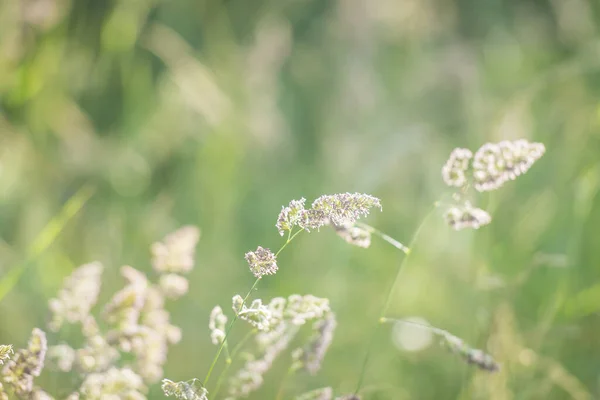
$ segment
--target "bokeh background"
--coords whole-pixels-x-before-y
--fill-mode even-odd
[[[485,142],[522,138],[545,143],[548,152],[527,174],[476,201],[493,215],[492,224],[478,231],[453,232],[442,220],[443,209],[427,220],[393,297],[390,316],[421,318],[491,352],[503,367],[496,375],[478,371],[422,337],[423,331],[380,330],[365,381],[365,399],[600,399],[600,25],[600,3],[590,0],[62,0],[2,0],[0,4],[0,341],[22,347],[34,326],[44,327],[48,317],[47,301],[76,266],[96,259],[106,264],[102,300],[123,285],[117,269],[127,263],[150,273],[149,245],[183,224],[194,224],[203,229],[188,296],[169,306],[173,321],[183,329],[183,341],[171,349],[165,375],[176,380],[203,377],[216,350],[209,340],[208,316],[215,303],[228,309],[233,294],[246,292],[253,280],[242,255],[258,245],[277,249],[282,241],[274,226],[280,207],[295,198],[349,191],[367,192],[382,199],[383,213],[375,212],[366,221],[406,244],[434,202],[446,193],[439,171],[453,147],[477,148]],[[289,396],[329,384],[340,394],[353,391],[370,333],[403,254],[377,239],[368,250],[348,246],[327,228],[321,232],[301,235],[279,258],[280,272],[262,281],[256,296],[267,298],[296,293],[328,297],[339,318],[336,336],[319,376],[299,375],[288,384]],[[291,357],[285,354],[252,399],[272,399]],[[46,375],[39,382],[56,387],[55,375]],[[162,398],[155,386],[148,397]]]

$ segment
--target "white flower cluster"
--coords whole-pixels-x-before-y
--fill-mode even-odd
[[[248,263],[251,271],[258,279],[265,275],[272,275],[276,273],[278,269],[276,258],[275,254],[268,249],[258,246],[255,252],[249,252],[245,254],[245,258]]]
[[[260,331],[268,331],[271,326],[271,321],[273,316],[271,310],[266,306],[262,304],[262,300],[256,299],[251,302],[250,306],[246,306],[241,296],[237,295],[232,298],[232,306],[233,310],[239,318],[249,323]]]
[[[531,167],[545,152],[545,146],[541,143],[533,143],[522,139],[513,141],[502,141],[498,143],[487,143],[483,145],[473,154],[470,150],[462,148],[454,149],[442,169],[442,178],[447,185],[461,189],[461,193],[455,193],[456,197],[461,198],[470,186],[480,192],[496,190],[509,180],[513,180],[528,171]],[[467,228],[476,229],[491,222],[491,217],[486,211],[472,206],[469,202],[465,202],[449,208],[445,214],[445,218],[448,224],[456,230]]]
[[[256,315],[253,320],[248,320],[253,326],[258,328],[258,320],[263,328],[256,336],[257,354],[249,358],[243,367],[230,380],[228,400],[246,396],[260,387],[263,382],[263,376],[271,367],[277,356],[288,347],[290,342],[295,336],[301,326],[311,321],[315,322],[314,326],[316,334],[324,334],[324,338],[319,340],[315,336],[311,337],[310,342],[303,350],[303,360],[310,360],[310,369],[317,371],[330,341],[335,324],[335,318],[329,307],[328,300],[309,295],[292,295],[287,298],[278,297],[271,300],[267,306],[255,300],[247,310],[255,310]],[[235,296],[233,302],[234,310],[244,310],[241,297]],[[318,324],[319,321],[328,321],[324,325]],[[300,350],[293,353],[300,354]],[[319,344],[315,344],[318,340]]]
[[[446,221],[454,230],[459,230],[467,228],[478,229],[482,226],[489,224],[491,221],[491,216],[486,211],[472,206],[468,201],[464,205],[451,207],[446,211],[445,216]]]
[[[211,340],[214,345],[220,345],[225,339],[226,334],[225,330],[225,326],[227,322],[227,318],[223,312],[220,306],[215,306],[211,312],[209,320],[209,328],[211,332]]]
[[[491,191],[499,188],[506,182],[526,173],[531,167],[545,152],[545,146],[541,143],[533,143],[522,139],[513,141],[502,141],[498,143],[487,143],[481,146],[474,155],[470,150],[461,148],[454,149],[442,169],[442,176],[445,183],[449,186],[462,188],[466,186],[469,182],[466,174],[469,169],[469,163],[472,158],[472,169],[473,185],[477,191]]]
[[[331,195],[324,195],[316,199],[312,204],[310,209],[304,209],[305,199],[295,200],[291,201],[287,207],[283,207],[279,215],[276,226],[281,236],[283,236],[286,230],[290,232],[296,226],[308,231],[330,224],[341,226],[348,224],[352,224],[361,217],[369,214],[371,208],[379,208],[381,211],[381,204],[378,198],[366,194],[356,193],[342,193]]]
[[[161,389],[162,387],[163,392],[167,397],[172,396],[180,400],[208,400],[208,393],[207,389],[198,384],[198,379],[193,379],[190,381],[174,382],[168,379],[163,379]]]
[[[7,361],[1,371],[2,379],[14,392],[19,398],[32,398],[36,396],[41,396],[46,394],[33,386],[34,378],[39,376],[44,366],[47,345],[46,334],[38,328],[34,328],[30,337],[27,348],[18,350],[11,359]],[[0,386],[0,396],[5,395]]]
[[[530,169],[534,162],[538,160],[545,152],[545,148],[543,144],[539,143],[531,143],[525,140],[517,140],[515,141],[504,141],[497,143],[488,143],[483,145],[475,154],[473,161],[473,173],[475,189],[479,191],[489,191],[497,189],[503,185],[506,181],[513,180],[525,173]]]
[[[466,172],[469,167],[469,160],[473,157],[473,153],[469,149],[457,148],[452,151],[449,158],[442,169],[442,176],[444,181],[448,186],[463,187],[467,182]]]

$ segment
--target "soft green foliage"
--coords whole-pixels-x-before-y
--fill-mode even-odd
[[[492,222],[478,229],[451,230],[442,217],[444,207],[424,224],[390,302],[388,316],[419,316],[493,355],[503,367],[494,376],[473,368],[433,346],[409,354],[389,329],[378,329],[365,379],[365,399],[515,398],[598,399],[600,264],[600,135],[597,32],[600,27],[597,4],[591,0],[530,2],[519,0],[296,1],[130,0],[0,1],[0,342],[26,348],[32,329],[48,322],[48,300],[57,296],[63,281],[79,265],[98,259],[104,266],[103,296],[122,290],[118,269],[125,262],[150,275],[152,267],[147,250],[152,242],[186,223],[203,229],[196,269],[189,274],[189,293],[169,307],[173,323],[181,327],[183,340],[171,349],[164,373],[175,380],[204,375],[215,351],[206,322],[215,304],[228,305],[233,294],[246,292],[254,280],[242,255],[258,245],[273,249],[280,244],[274,223],[281,206],[294,199],[344,191],[365,191],[382,199],[385,213],[371,213],[368,223],[406,244],[434,201],[449,203],[440,171],[454,147],[477,149],[483,144],[523,138],[546,145],[546,154],[523,176],[494,192],[473,194],[472,205],[490,214]],[[304,292],[327,298],[338,319],[335,337],[317,377],[299,374],[287,385],[289,395],[331,385],[337,393],[353,393],[368,339],[403,253],[373,237],[369,250],[347,245],[327,226],[317,236],[304,234],[278,258],[278,274],[259,286],[262,300]],[[248,399],[273,399],[291,360],[280,358],[260,389]],[[64,399],[72,377],[44,373],[34,382]],[[184,290],[175,279],[164,278],[162,283],[175,297]],[[149,398],[161,398],[160,384],[149,386]],[[243,340],[244,330],[233,329],[231,343]],[[215,371],[225,367],[226,357],[221,357]],[[48,331],[52,344],[61,341]],[[165,273],[176,273],[164,262]]]

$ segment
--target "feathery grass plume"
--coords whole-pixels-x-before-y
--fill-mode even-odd
[[[66,344],[58,344],[60,345],[49,346],[46,356],[47,365],[52,369],[57,370],[64,372],[69,372],[72,368],[75,361],[76,352],[73,348]]]
[[[334,314],[331,312],[326,315],[324,319],[317,320],[313,325],[313,333],[308,342],[304,347],[293,353],[293,357],[297,367],[304,368],[310,375],[316,375],[320,368],[326,353],[333,339],[333,335],[337,324]]]
[[[252,252],[252,251],[245,254],[245,258],[249,265],[251,271],[257,278],[261,278],[265,275],[272,275],[276,273],[278,269],[277,263],[275,254],[268,249],[258,246],[256,251]]]
[[[298,222],[298,226],[309,233],[312,230],[317,230],[322,227],[330,224],[330,220],[327,215],[325,211],[321,210],[310,209],[302,211],[300,221]]]
[[[192,270],[194,264],[195,248],[200,237],[200,230],[194,226],[184,226],[176,231],[167,235],[162,242],[156,242],[151,246],[152,260],[152,264],[155,270],[160,273],[186,273]]]
[[[493,357],[479,349],[472,348],[461,339],[445,331],[442,336],[442,342],[451,352],[459,354],[467,363],[472,364],[485,371],[494,372],[498,371],[500,368],[499,364],[493,359]]]
[[[506,181],[515,179],[522,174],[526,173],[533,164],[536,161],[545,153],[545,146],[541,143],[531,143],[526,140],[523,139],[514,141],[504,141],[497,143],[487,143],[480,147],[473,157],[473,170],[474,186],[477,191],[489,191],[497,189],[503,185]]]
[[[335,230],[336,234],[346,241],[349,244],[363,248],[367,248],[370,247],[371,241],[371,232],[364,228],[353,224],[354,223],[348,223],[341,225],[332,225]]]
[[[176,274],[165,274],[160,276],[159,281],[159,286],[163,294],[168,298],[172,300],[178,299],[187,293],[189,285],[188,280],[184,277],[180,275]]]
[[[173,396],[180,400],[208,400],[208,392],[206,388],[202,387],[197,379],[193,379],[191,381],[174,382],[168,379],[163,379],[161,388],[166,397]]]
[[[22,349],[16,352],[13,358],[7,361],[2,370],[3,380],[14,392],[17,396],[26,398],[31,397],[36,390],[33,385],[33,381],[35,377],[39,376],[44,366],[45,356],[47,349],[47,342],[45,332],[35,327],[33,330],[26,349]]]
[[[4,364],[4,362],[10,359],[10,355],[14,353],[12,345],[0,345],[0,365]]]
[[[333,391],[331,387],[323,388],[312,390],[296,397],[296,400],[332,400],[333,396]]]
[[[214,345],[220,345],[225,339],[225,326],[228,320],[220,306],[215,306],[211,312],[209,320],[209,328],[211,332],[211,340]]]
[[[303,296],[297,295],[292,295],[287,298],[273,298],[267,307],[270,314],[269,326],[268,330],[259,332],[255,337],[255,343],[256,353],[248,355],[246,363],[229,381],[229,388],[228,399],[234,399],[247,396],[262,385],[264,374],[268,371],[279,354],[288,348],[289,344],[296,334],[301,326],[310,321],[316,321],[324,318],[331,313],[327,299],[323,299],[310,295]],[[234,311],[236,306],[234,303]]]
[[[232,299],[232,308],[239,318],[247,322],[256,328],[261,331],[265,331],[270,330],[272,314],[268,307],[264,305],[260,299],[256,299],[251,302],[250,306],[245,305],[241,296],[236,294]]]
[[[465,186],[467,182],[466,172],[469,167],[469,160],[473,157],[473,153],[470,150],[462,148],[455,148],[452,152],[442,169],[442,176],[446,185],[459,188]]]
[[[342,194],[324,195],[316,199],[312,204],[312,209],[323,212],[333,225],[342,225],[346,223],[353,223],[361,217],[368,215],[371,208],[376,207],[381,210],[381,204],[379,199],[370,195],[358,193],[340,193]]]
[[[103,372],[93,373],[86,376],[81,386],[80,391],[84,398],[88,400],[121,399],[142,400],[146,399],[145,393],[147,389],[144,385],[142,378],[129,368],[124,368],[120,369],[113,367]]]
[[[445,221],[455,230],[461,230],[467,228],[479,229],[482,226],[489,224],[491,221],[491,216],[486,211],[472,206],[468,201],[462,206],[455,206],[448,209],[445,214]]]
[[[302,218],[302,215],[305,210],[304,208],[306,199],[302,198],[299,200],[292,200],[287,207],[282,207],[282,210],[279,215],[277,221],[276,226],[281,236],[283,236],[286,231],[291,231],[293,227],[299,224]]]
[[[49,307],[52,314],[52,319],[48,326],[51,331],[58,331],[66,320],[69,323],[74,323],[82,320],[89,314],[91,309],[96,303],[101,285],[101,277],[103,266],[98,262],[95,262],[79,266],[65,281],[63,287],[59,292],[57,298],[49,300]]]

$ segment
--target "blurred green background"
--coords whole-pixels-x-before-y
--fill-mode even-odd
[[[208,316],[215,303],[228,310],[232,295],[246,292],[253,280],[242,255],[258,245],[277,249],[282,241],[274,226],[279,210],[292,199],[348,191],[366,192],[382,198],[383,210],[365,220],[406,244],[432,204],[446,192],[439,171],[453,147],[477,148],[485,142],[522,138],[545,143],[548,152],[526,175],[476,200],[492,214],[492,224],[477,231],[452,232],[439,213],[428,219],[394,296],[390,314],[399,317],[417,316],[491,352],[503,366],[498,374],[481,373],[434,344],[418,351],[404,350],[393,326],[380,331],[366,378],[365,399],[600,399],[600,2],[582,0],[4,0],[0,1],[0,296],[0,342],[23,346],[33,326],[46,327],[48,301],[76,266],[96,259],[106,264],[103,300],[123,285],[117,269],[127,263],[150,273],[149,245],[183,224],[197,224],[202,230],[189,296],[170,306],[173,322],[183,328],[183,341],[171,349],[165,375],[175,380],[204,376],[216,349],[209,341]],[[403,254],[377,239],[368,250],[348,246],[328,228],[320,232],[302,235],[279,257],[280,272],[262,281],[257,295],[264,298],[300,292],[329,298],[339,322],[333,344],[318,377],[298,375],[289,383],[289,395],[330,384],[338,393],[353,392],[370,332]],[[290,358],[285,354],[252,399],[272,399]],[[52,386],[53,374],[38,381]],[[149,398],[162,398],[154,386]]]

